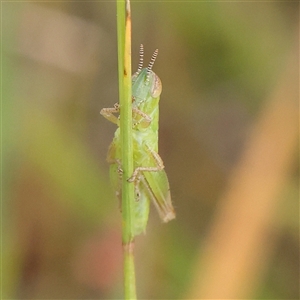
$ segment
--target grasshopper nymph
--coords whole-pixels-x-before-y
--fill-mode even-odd
[[[140,47],[140,59],[137,72],[132,77],[132,103],[133,125],[132,131],[133,137],[134,171],[128,181],[134,183],[135,189],[135,236],[145,231],[148,219],[150,202],[153,202],[163,222],[167,222],[175,218],[175,212],[172,204],[168,179],[165,171],[163,162],[158,153],[159,102],[162,86],[160,78],[151,70],[153,66],[159,50],[155,50],[148,66],[143,69],[143,44]],[[109,148],[107,160],[110,164],[110,175],[112,184],[116,192],[117,197],[121,199],[121,183],[122,171],[121,152],[120,127],[115,132],[114,138]],[[120,109],[119,104],[115,104],[113,108],[104,108],[99,112],[105,118],[119,126],[119,119],[114,114],[119,113]]]

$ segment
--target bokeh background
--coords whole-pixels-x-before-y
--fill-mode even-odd
[[[135,250],[138,298],[143,299],[299,299],[299,163],[298,159],[299,51],[299,2],[272,2],[132,1],[133,37],[132,45],[133,71],[137,68],[139,44],[144,43],[146,62],[150,59],[154,49],[159,48],[159,54],[154,69],[163,82],[160,110],[160,150],[169,178],[177,219],[167,224],[162,224],[152,206],[147,234],[137,237]],[[2,297],[13,299],[122,299],[121,215],[109,181],[106,153],[116,128],[99,115],[100,108],[111,107],[118,99],[116,16],[115,1],[57,2],[7,2],[1,2],[2,16],[2,278]]]

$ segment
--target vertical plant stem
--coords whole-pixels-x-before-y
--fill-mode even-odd
[[[122,156],[122,167],[123,171],[122,190],[122,238],[124,258],[124,299],[136,299],[135,274],[133,249],[134,247],[134,236],[133,232],[134,224],[134,188],[133,183],[130,183],[126,180],[133,174],[133,159],[132,136],[132,102],[131,79],[131,17],[129,0],[117,0],[117,19],[118,41],[118,56],[119,92],[120,114],[120,129]]]

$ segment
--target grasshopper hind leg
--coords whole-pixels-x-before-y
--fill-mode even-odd
[[[151,149],[150,148],[150,147],[146,145],[147,150],[149,153],[153,158],[155,162],[155,166],[149,166],[137,167],[134,171],[132,175],[128,180],[128,182],[135,182],[137,178],[138,177],[142,175],[139,175],[143,172],[156,172],[160,171],[164,169],[164,165],[162,160],[158,153]]]

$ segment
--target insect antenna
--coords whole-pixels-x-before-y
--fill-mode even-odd
[[[137,73],[141,73],[139,72],[141,71],[143,67],[144,51],[143,44],[141,44],[140,46],[139,57],[140,55],[139,61]]]
[[[147,80],[149,79],[149,75],[151,71],[155,61],[158,54],[158,49],[156,49],[153,54],[150,61],[148,66],[147,69]]]

